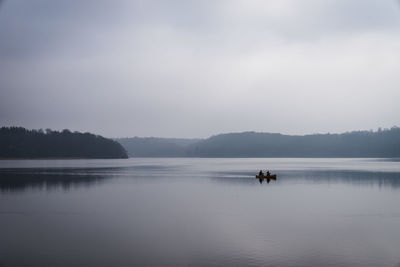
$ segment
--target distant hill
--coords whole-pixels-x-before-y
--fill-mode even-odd
[[[178,156],[187,157],[400,157],[400,128],[395,127],[386,130],[372,131],[358,131],[339,134],[317,134],[300,136],[298,135],[285,135],[277,133],[263,133],[251,132],[220,134],[206,139],[190,139],[182,143],[170,141],[175,139],[151,138],[130,138],[122,140],[117,139],[126,149],[130,156],[151,157],[174,157]]]
[[[89,133],[70,132],[69,130],[64,130],[60,132],[47,129],[46,131],[40,130],[30,130],[20,127],[2,127],[0,130],[0,158],[127,158],[126,150],[117,142],[97,135]]]
[[[190,139],[168,138],[164,138],[148,137],[144,138],[138,137],[134,137],[132,138],[124,138],[114,139],[117,141],[127,150],[129,156],[134,157],[185,157],[187,153],[188,146],[193,144],[199,141],[201,139]]]

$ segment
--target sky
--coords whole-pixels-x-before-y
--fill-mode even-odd
[[[289,134],[337,133],[355,130],[366,130],[400,126],[400,4],[394,0],[247,0],[183,1],[84,0],[80,1],[26,0],[4,0],[0,6],[0,126],[18,126],[58,130],[87,131],[109,137],[153,136],[164,137],[189,137],[202,138],[221,133],[246,131],[277,132]]]

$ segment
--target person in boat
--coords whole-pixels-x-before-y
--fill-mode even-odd
[[[268,170],[266,173],[266,176],[270,176],[270,172]]]
[[[262,170],[260,170],[259,175],[260,176],[264,176],[264,172],[263,174]]]

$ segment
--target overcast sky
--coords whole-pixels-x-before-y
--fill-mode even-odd
[[[33,1],[5,0],[0,7],[0,126],[15,126],[89,131],[109,137],[151,136],[172,137],[205,137],[224,132],[256,131],[295,134],[341,132],[353,130],[385,128],[400,124],[400,13],[399,2],[394,0],[291,0],[161,1],[113,1],[109,0],[71,1],[37,0]]]

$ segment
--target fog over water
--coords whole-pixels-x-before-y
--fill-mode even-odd
[[[393,0],[263,1],[123,1],[60,1],[40,0],[36,1],[2,1],[0,13],[0,125],[17,125],[29,128],[47,128],[89,131],[111,137],[150,136],[173,137],[204,137],[223,132],[258,131],[294,134],[335,132],[376,129],[400,124],[400,108],[396,100],[400,98],[399,82],[400,56],[400,9],[397,1]]]

